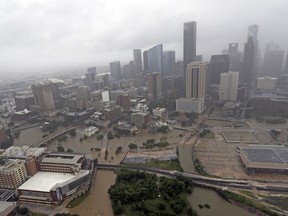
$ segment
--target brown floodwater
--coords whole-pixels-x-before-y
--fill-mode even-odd
[[[80,131],[77,131],[77,135],[71,138],[67,133],[68,139],[65,141],[61,141],[55,140],[47,145],[48,150],[53,151],[57,151],[57,147],[60,143],[64,148],[66,152],[69,147],[75,152],[87,153],[98,159],[100,163],[106,162],[112,164],[119,164],[124,158],[126,153],[129,149],[128,147],[129,143],[135,143],[140,147],[148,139],[154,139],[158,142],[162,136],[167,137],[167,141],[173,146],[179,146],[179,161],[184,171],[189,172],[195,172],[191,156],[191,151],[193,144],[193,140],[185,142],[179,142],[183,139],[179,135],[184,135],[184,132],[179,130],[173,130],[163,134],[162,133],[148,134],[144,133],[136,136],[127,136],[113,139],[108,141],[107,147],[108,153],[108,157],[105,161],[103,151],[96,151],[95,148],[101,149],[104,145],[103,140],[97,140],[95,135],[81,142],[78,140],[83,136]],[[96,176],[93,189],[90,194],[83,203],[72,209],[68,209],[72,213],[76,213],[82,216],[112,216],[113,214],[111,203],[108,193],[109,187],[115,183],[116,176],[113,171],[98,170]],[[195,187],[193,191],[192,195],[188,196],[188,200],[192,207],[197,211],[199,216],[206,216],[210,215],[217,216],[228,216],[232,215],[243,216],[250,216],[251,214],[240,207],[234,206],[227,202],[214,191],[202,188]],[[14,145],[17,146],[29,145],[38,140],[41,139],[44,134],[38,126],[21,131],[19,138],[14,140]],[[207,204],[211,205],[211,209],[201,209],[197,206]],[[118,146],[122,146],[122,153],[116,155],[115,152]]]
[[[46,133],[43,133],[40,127],[41,126],[36,126],[38,127],[28,128],[30,129],[21,130],[19,137],[14,139],[14,145],[17,146],[22,146],[26,145],[26,146],[30,145],[39,140],[43,138],[41,137]]]
[[[94,184],[94,186],[91,191],[90,195],[86,198],[84,202],[74,208],[70,209],[69,210],[70,213],[74,213],[78,214],[82,216],[113,216],[113,213],[110,199],[108,193],[108,191],[109,187],[115,183],[116,176],[113,171],[105,170],[97,170],[96,178]]]
[[[187,197],[188,200],[193,209],[197,211],[198,216],[229,216],[233,215],[238,216],[252,216],[253,214],[237,206],[230,204],[214,191],[209,189],[197,187],[194,187],[193,190],[192,194]],[[200,209],[198,205],[204,205],[209,203],[210,209],[206,208]]]

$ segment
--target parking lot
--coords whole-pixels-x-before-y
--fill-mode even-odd
[[[215,138],[200,138],[195,145],[194,151],[194,155],[200,160],[204,168],[209,174],[221,177],[228,178],[246,179],[255,180],[268,180],[288,182],[288,175],[282,174],[258,173],[251,175],[247,173],[245,168],[236,149],[239,146],[259,145],[268,144],[275,144],[275,143],[269,134],[269,132],[252,132],[252,129],[249,133],[239,130],[239,132],[225,133],[229,137],[228,139],[236,141],[239,136],[239,142],[226,142],[221,130],[214,130]],[[243,140],[241,141],[240,137],[242,137]],[[257,141],[257,145],[255,141]]]

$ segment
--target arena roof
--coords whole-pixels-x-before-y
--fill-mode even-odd
[[[272,163],[287,164],[288,162],[288,148],[287,148],[283,146],[252,146],[248,147],[244,147],[240,149],[244,154],[248,161],[252,162],[267,163]]]
[[[68,181],[74,178],[76,175],[68,173],[45,172],[40,172],[42,171],[38,172],[32,177],[20,186],[18,189],[21,190],[39,191],[46,192],[50,192],[50,191],[56,184],[60,184],[64,182]]]

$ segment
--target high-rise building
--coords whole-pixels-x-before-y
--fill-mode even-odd
[[[288,52],[287,50],[286,59],[286,63],[284,69],[284,74],[288,74]]]
[[[162,95],[161,78],[161,73],[157,72],[153,72],[155,73],[151,73],[147,74],[147,87],[148,99],[151,100],[155,100],[160,99]]]
[[[241,67],[241,62],[243,57],[243,53],[238,50],[238,43],[230,43],[229,46],[228,55],[229,53],[230,70],[233,71],[240,71]]]
[[[116,80],[120,80],[121,78],[121,66],[120,61],[115,61],[110,63],[110,68],[111,76],[115,78]]]
[[[196,55],[196,60],[194,60],[200,62],[203,61],[203,55]]]
[[[130,79],[135,77],[135,66],[134,61],[130,61],[128,65],[124,65],[122,71],[122,78]]]
[[[183,42],[183,64],[184,78],[185,76],[188,63],[189,64],[194,61],[196,61],[196,37],[197,23],[194,21],[190,22],[188,22],[184,23],[184,28],[183,37],[184,35]]]
[[[209,80],[209,84],[215,84],[219,85],[220,83],[220,74],[229,71],[229,55],[212,55],[211,58],[209,68],[209,76],[208,74]]]
[[[206,90],[206,76],[208,67],[208,63],[204,62],[193,62],[189,64],[188,64],[186,72],[186,98],[203,98],[203,100],[205,100]]]
[[[279,45],[274,42],[270,42],[272,43],[267,44],[265,50],[263,66],[263,75],[268,76],[279,77],[282,73],[282,68],[284,56],[284,52],[283,50],[279,50]]]
[[[170,50],[168,51],[164,51],[163,54],[163,74],[166,76],[173,74],[174,74],[175,62],[175,51]]]
[[[249,37],[248,41],[245,45],[244,50],[244,56],[242,66],[242,70],[240,74],[240,82],[242,83],[246,83],[247,87],[247,94],[248,98],[250,98],[252,93],[253,77],[254,64],[255,52],[255,48],[252,36],[250,37]]]
[[[259,44],[258,39],[258,25],[254,24],[248,27],[247,41],[249,41],[250,36],[251,37],[253,41],[254,47],[253,67],[252,69],[251,76],[251,86],[252,84],[251,90],[255,89],[256,81],[258,77],[259,72],[258,67],[259,69],[260,55],[260,51],[258,45]],[[251,93],[253,92],[249,92],[247,93]],[[249,84],[248,87],[249,89]]]
[[[238,52],[238,43],[230,43],[229,46],[229,50],[228,51],[229,55],[236,55]]]
[[[143,68],[144,72],[147,72],[148,70],[148,56],[147,51],[144,51],[143,54]]]
[[[252,26],[251,24],[248,28],[248,31],[247,42],[251,36],[252,37],[254,45],[255,46],[257,45],[258,48],[258,25],[254,24]]]
[[[95,89],[95,75],[94,70],[90,71],[92,70],[88,70],[89,68],[87,69],[87,73],[85,75],[86,80],[86,84],[88,87],[90,91],[94,91]]]
[[[141,49],[135,49],[134,48],[133,53],[135,68],[135,73],[138,74],[142,72],[142,54]]]
[[[27,175],[26,169],[25,166],[25,160],[13,159],[5,159],[1,158],[0,161],[0,184],[2,188],[13,189],[15,189],[25,182]]]
[[[238,82],[239,78],[239,72],[234,72],[230,71],[227,73],[221,73],[221,78],[219,88],[219,97],[220,101],[236,101],[237,99]]]
[[[36,85],[32,85],[31,87],[35,103],[35,105],[40,107],[46,111],[49,111],[55,109],[55,102],[53,94],[53,85],[50,81],[49,83],[40,83]]]
[[[160,72],[162,75],[163,71],[163,48],[162,44],[159,44],[155,46],[146,51],[143,52],[144,68],[145,72],[147,73]]]
[[[87,67],[87,72],[90,73],[94,73],[95,77],[97,73],[96,67],[89,67],[88,69]]]

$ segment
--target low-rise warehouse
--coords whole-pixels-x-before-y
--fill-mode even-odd
[[[41,171],[37,173],[23,184],[17,189],[20,201],[48,204],[57,204],[62,200],[64,196],[68,196],[73,193],[76,189],[82,185],[90,183],[90,172],[87,170],[82,170],[76,174],[67,173],[49,172],[41,172]]]
[[[268,172],[284,172],[288,171],[288,148],[287,148],[283,146],[265,146],[261,145],[263,146],[254,146],[244,147],[240,148],[240,157],[242,161],[244,164],[245,168],[247,168],[249,172],[261,171]]]

